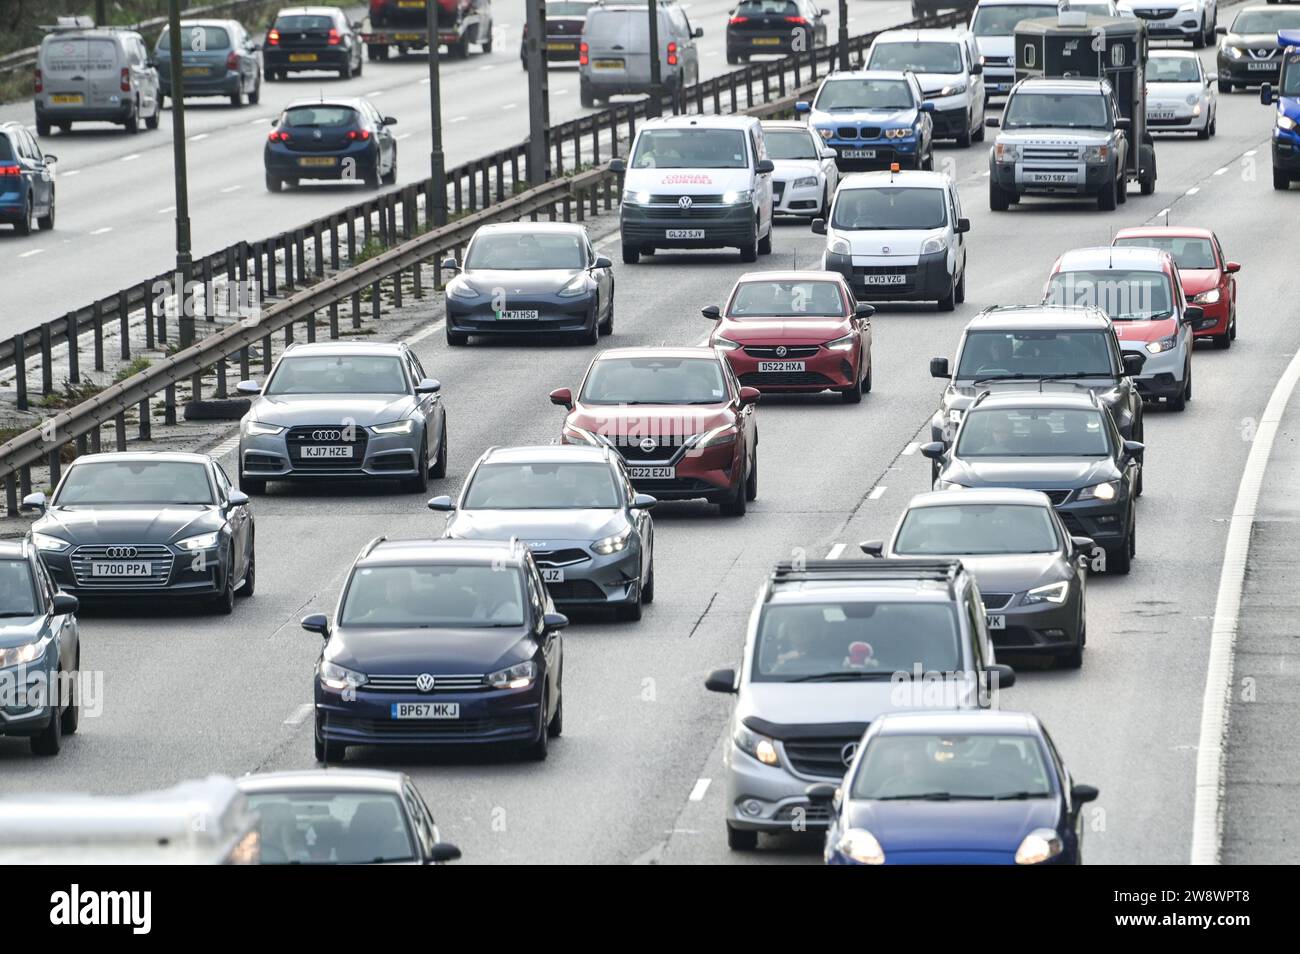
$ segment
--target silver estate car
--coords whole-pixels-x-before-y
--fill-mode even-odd
[[[239,484],[250,495],[263,493],[268,481],[367,479],[398,479],[408,492],[426,492],[429,477],[442,478],[446,473],[446,418],[438,381],[427,376],[415,354],[405,344],[333,342],[289,346],[278,360],[264,386],[252,380],[239,383],[237,391],[254,399],[240,426]]]

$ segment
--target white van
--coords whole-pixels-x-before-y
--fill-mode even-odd
[[[1059,0],[979,0],[969,26],[975,36],[984,70],[985,97],[1007,94],[1015,82],[1014,32],[1017,24],[1022,20],[1056,16]]]
[[[761,123],[756,117],[687,115],[652,119],[640,127],[627,159],[611,159],[610,169],[624,174],[624,188],[620,212],[623,263],[632,264],[661,248],[711,249],[738,248],[743,262],[751,262],[772,250],[772,174],[775,166],[768,156]]]
[[[833,201],[829,221],[815,218],[812,231],[827,236],[822,268],[843,274],[859,301],[936,301],[940,311],[952,311],[965,297],[966,248],[964,236],[971,224],[964,216],[956,185],[947,174],[929,171],[890,171],[852,174],[842,179]]]
[[[874,40],[866,58],[865,68],[869,70],[899,70],[912,72],[920,84],[926,101],[935,103],[932,117],[934,138],[952,138],[963,149],[984,138],[985,102],[983,72],[974,35],[964,29],[886,30]]]
[[[54,126],[67,133],[73,122],[100,121],[123,125],[129,133],[138,133],[142,122],[150,129],[158,129],[161,110],[160,78],[140,35],[133,31],[85,26],[85,17],[50,28],[39,47],[34,78],[34,101],[38,136],[48,136]]]

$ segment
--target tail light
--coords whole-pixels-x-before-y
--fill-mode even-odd
[[[579,43],[579,65],[589,65],[589,47],[588,43],[584,41]]]
[[[122,92],[130,92],[131,88],[130,83],[130,69],[125,67],[120,70],[120,88]]]
[[[748,22],[749,18],[746,16],[732,16],[729,21],[730,24],[735,25],[741,24]]]
[[[367,129],[353,130],[347,133],[345,138],[350,141],[368,141],[371,137],[371,132]]]
[[[226,62],[226,69],[229,71],[238,71],[240,67],[240,62],[237,52],[231,51],[228,55]]]
[[[267,46],[278,46],[280,42],[280,32],[276,29],[271,29],[267,35]]]
[[[788,23],[804,26],[807,25],[807,19],[801,16],[788,16],[783,19]]]
[[[667,61],[668,65],[673,66],[677,65],[678,61],[677,52],[677,44],[674,42],[669,42],[667,46]]]
[[[39,94],[43,92],[43,75],[41,69],[37,68],[34,72],[34,93]]]
[[[340,35],[337,29],[331,28],[329,32],[328,39],[329,45],[338,45],[341,41]]]
[[[270,142],[288,142],[291,138],[289,133],[278,130],[274,130],[269,134],[268,138]]]
[[[19,166],[15,164],[0,164],[0,178],[7,177],[16,177],[21,174],[21,170]]]

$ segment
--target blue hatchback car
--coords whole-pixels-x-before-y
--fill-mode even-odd
[[[842,173],[886,169],[896,162],[903,169],[933,169],[933,102],[927,101],[915,75],[910,72],[875,70],[832,73],[825,79],[811,103],[801,101],[795,104],[795,113],[808,115],[808,122],[824,143],[836,151],[836,168]]]
[[[53,230],[55,220],[55,189],[54,166],[57,156],[43,154],[35,138],[18,122],[0,122],[0,221],[12,224],[19,235],[31,234],[34,222],[43,230]]]
[[[275,119],[264,150],[266,185],[269,192],[279,192],[285,185],[295,187],[304,180],[322,180],[364,182],[372,190],[397,181],[397,145],[390,129],[398,120],[382,114],[365,98],[299,100],[292,103]]]
[[[840,789],[825,783],[808,787],[811,801],[831,804],[831,822],[823,853],[827,864],[980,864],[984,865],[1081,864],[1082,805],[1097,798],[1097,788],[1074,783],[1047,732],[1032,714],[987,710],[894,714],[883,715],[867,730]]]
[[[474,746],[507,744],[538,760],[546,758],[549,739],[562,733],[562,630],[569,621],[555,610],[529,549],[517,541],[389,540],[382,537],[368,543],[352,566],[332,624],[322,613],[303,618],[302,627],[326,638],[315,677],[315,754],[321,763],[342,761],[349,746]]]

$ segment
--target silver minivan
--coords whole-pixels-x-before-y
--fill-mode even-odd
[[[652,92],[648,8],[644,5],[595,5],[588,11],[579,48],[580,101],[583,107],[589,108],[613,95]],[[699,52],[695,42],[703,33],[702,29],[691,26],[684,9],[669,0],[658,3],[658,29],[660,73],[663,88],[677,96],[688,86],[698,82]]]
[[[150,130],[158,127],[161,107],[159,74],[149,63],[150,58],[140,34],[130,30],[60,25],[44,37],[39,48],[34,81],[34,99],[38,136],[48,136],[53,126],[66,133],[74,122],[97,121],[122,124],[129,133],[138,133],[142,121]]]

